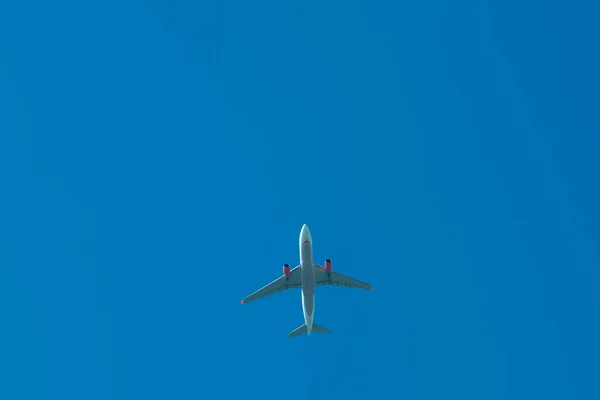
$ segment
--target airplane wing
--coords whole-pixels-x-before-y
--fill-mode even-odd
[[[301,273],[300,266],[297,266],[291,270],[289,277],[284,275],[248,296],[241,301],[241,304],[243,304],[292,288],[301,288]]]
[[[322,285],[328,285],[342,287],[358,288],[361,289],[372,290],[372,286],[370,284],[362,282],[353,278],[344,275],[334,271],[328,272],[323,267],[318,265],[316,271],[315,279],[317,286]]]

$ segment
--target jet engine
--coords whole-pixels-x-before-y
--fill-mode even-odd
[[[290,265],[288,264],[284,264],[283,267],[283,273],[287,278],[290,274]]]
[[[325,262],[325,268],[327,272],[331,272],[332,268],[332,261],[331,259],[327,259]]]

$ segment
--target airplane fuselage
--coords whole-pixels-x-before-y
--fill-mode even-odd
[[[307,226],[305,224],[301,230],[299,243],[300,245],[300,262],[302,282],[302,303],[304,318],[307,328],[307,333],[310,335],[313,326],[315,303],[315,266],[313,261],[312,246],[312,240],[310,232]]]

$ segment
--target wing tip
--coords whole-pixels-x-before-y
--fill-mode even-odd
[[[240,304],[244,305],[242,304],[244,304],[244,300],[243,300],[239,302],[241,303]]]

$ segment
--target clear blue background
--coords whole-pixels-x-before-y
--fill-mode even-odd
[[[163,0],[51,1],[4,0],[0,5],[0,398],[5,399],[478,399],[599,399],[600,222],[598,176],[600,165],[598,6],[572,1],[169,1]],[[373,284],[373,292],[328,287],[317,290],[316,320],[334,333],[287,339],[287,334],[303,322],[299,291],[290,291],[242,307],[241,298],[281,275],[282,263],[298,263],[298,235],[304,222],[312,229],[316,262],[331,256],[336,270]]]

